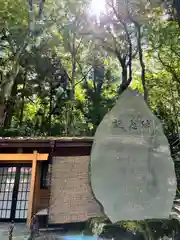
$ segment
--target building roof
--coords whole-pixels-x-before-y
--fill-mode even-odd
[[[7,148],[11,147],[18,148],[27,148],[25,147],[41,148],[52,147],[52,145],[56,145],[56,147],[91,147],[93,141],[93,137],[0,137],[0,148]]]
[[[57,137],[59,136],[55,137],[47,136],[45,137],[0,137],[0,141],[9,140],[14,141],[21,140],[25,141],[30,140],[36,141],[37,140],[52,140],[67,141],[74,141],[85,140],[89,140],[91,141],[95,138],[86,136],[80,137]]]

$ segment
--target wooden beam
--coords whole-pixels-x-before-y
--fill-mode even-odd
[[[27,225],[30,225],[32,217],[32,213],[33,207],[34,197],[35,183],[37,168],[37,159],[38,153],[34,152],[34,155],[33,153],[34,158],[32,162],[32,168],[31,181],[30,190],[29,197],[28,208],[27,221]]]
[[[36,158],[37,161],[47,161],[48,159],[48,153],[42,154],[38,153],[34,154],[17,153],[15,154],[0,154],[0,161],[29,161],[27,160],[33,161],[36,156]]]

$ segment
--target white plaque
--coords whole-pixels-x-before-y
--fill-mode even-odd
[[[91,154],[91,162],[90,166],[91,174],[91,183],[92,189],[96,198],[102,205],[106,214],[112,222],[134,220],[140,220],[156,218],[157,219],[168,218],[171,211],[172,206],[176,191],[176,180],[173,161],[170,155],[170,151],[168,141],[163,132],[161,123],[148,107],[141,96],[134,92],[128,89],[121,96],[113,108],[104,118],[98,127],[96,132]]]

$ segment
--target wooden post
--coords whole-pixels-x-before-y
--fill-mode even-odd
[[[32,216],[33,205],[34,197],[35,181],[36,177],[37,165],[37,155],[38,155],[37,151],[34,151],[34,157],[32,163],[32,171],[31,180],[30,193],[29,197],[28,210],[27,221],[27,225],[30,225]]]
[[[37,161],[36,174],[35,181],[34,196],[33,208],[32,210],[33,212],[37,212],[39,204],[40,204],[40,176],[41,178],[40,173],[40,162]]]

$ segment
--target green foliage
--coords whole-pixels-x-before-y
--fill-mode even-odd
[[[11,29],[17,29],[18,31],[18,27],[20,29],[23,27],[27,27],[28,23],[28,13],[26,1],[20,0],[15,1],[7,0],[6,1],[0,0],[0,24],[1,28],[5,27],[5,28],[7,27]]]
[[[85,230],[84,233],[91,234],[98,236],[97,235],[103,238],[113,239],[117,240],[121,238],[136,239],[145,239],[149,240],[150,239],[154,240],[163,238],[165,236],[172,237],[177,234],[178,234],[180,228],[179,221],[174,219],[170,219],[166,220],[156,219],[140,221],[123,221],[113,224],[106,218],[104,217],[95,218],[89,219]]]
[[[161,9],[156,5],[148,5],[146,0],[142,0],[139,4],[129,1],[130,5],[126,6],[126,2],[119,0],[118,6],[107,6],[108,12],[102,13],[99,19],[89,13],[88,7],[91,2],[83,0],[55,1],[48,0],[43,8],[42,23],[37,23],[39,32],[28,39],[28,43],[24,48],[25,39],[29,26],[29,10],[27,4],[20,0],[16,1],[8,0],[0,2],[0,19],[1,27],[0,42],[1,64],[0,69],[1,99],[7,110],[1,133],[2,136],[42,136],[93,135],[103,116],[111,109],[122,90],[121,86],[123,82],[142,93],[147,87],[148,97],[148,103],[153,112],[161,119],[166,134],[170,142],[173,154],[179,152],[179,134],[180,118],[179,114],[180,108],[180,61],[179,46],[180,30],[176,22],[163,20]],[[145,84],[142,78],[142,64],[139,57],[139,48],[137,42],[138,29],[140,29],[141,51],[145,66]],[[38,3],[34,5],[36,16],[38,9]],[[6,88],[8,88],[9,94],[4,98]],[[175,140],[178,146],[172,145]]]

